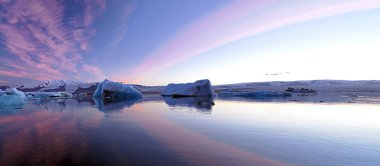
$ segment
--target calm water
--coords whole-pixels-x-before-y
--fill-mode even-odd
[[[380,165],[380,105],[340,104],[322,104],[255,102],[216,100],[214,107],[200,105],[198,99],[190,99],[176,101],[168,100],[149,101],[141,102],[134,101],[102,105],[97,101],[79,101],[72,99],[64,100],[30,101],[22,109],[12,110],[1,110],[0,115],[0,166],[25,165],[166,165],[345,165],[349,166],[358,165]]]

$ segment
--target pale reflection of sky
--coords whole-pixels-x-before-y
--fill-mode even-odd
[[[380,117],[380,105],[362,104],[326,104],[282,103],[255,103],[235,102],[231,101],[227,102],[220,102],[213,108],[217,109],[221,108],[220,111],[214,112],[212,116],[223,117],[238,118],[242,120],[248,120],[260,123],[291,124],[296,124],[304,126],[309,126],[318,125],[334,127],[348,127],[352,126],[366,128],[380,129],[380,122],[377,117]]]
[[[216,100],[212,109],[198,109],[197,105],[188,104],[184,105],[168,105],[163,101],[138,102],[132,105],[126,105],[120,108],[120,103],[110,103],[103,109],[96,108],[95,103],[79,102],[72,100],[52,100],[44,102],[30,102],[21,110],[12,114],[0,116],[0,142],[3,148],[0,154],[0,165],[23,161],[34,163],[44,162],[54,164],[66,159],[78,164],[89,164],[90,160],[112,164],[124,164],[128,161],[148,164],[150,160],[159,163],[184,163],[196,165],[210,164],[219,165],[284,165],[288,164],[305,165],[375,165],[380,162],[379,156],[380,152],[380,123],[377,119],[380,114],[380,105],[372,104],[277,103]],[[45,158],[49,154],[51,158]],[[60,153],[49,153],[55,151]]]

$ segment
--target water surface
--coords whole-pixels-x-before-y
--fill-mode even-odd
[[[328,104],[259,102],[216,100],[215,106],[203,105],[203,99],[188,98],[179,100],[133,101],[114,103],[102,103],[102,101],[80,101],[73,99],[60,100],[30,101],[21,109],[7,110],[2,110],[0,117],[0,165],[158,165],[375,165],[380,164],[380,105],[372,104]]]

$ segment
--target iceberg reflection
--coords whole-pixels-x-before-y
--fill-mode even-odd
[[[5,92],[0,89],[0,111],[10,112],[14,112],[14,109],[21,109],[24,105],[26,101],[26,97],[24,93],[20,91],[19,91],[15,88],[7,88]]]
[[[163,97],[164,100],[167,105],[174,107],[178,106],[187,107],[191,107],[196,108],[200,110],[211,110],[213,105],[215,105],[213,97],[185,97],[179,98],[167,97]]]
[[[95,97],[93,98],[95,102],[95,103],[98,108],[99,111],[106,112],[119,111],[125,108],[125,107],[129,107],[133,105],[139,101],[140,101],[140,98],[136,98],[127,100],[117,100],[117,101],[105,99],[103,97],[103,99],[99,97]]]

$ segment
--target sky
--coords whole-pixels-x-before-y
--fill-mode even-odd
[[[380,58],[380,1],[376,0],[244,0],[180,0],[123,0],[117,1],[93,0],[0,0],[0,85],[20,84],[24,82],[54,80],[77,80],[91,82],[100,81],[106,78],[114,81],[152,85],[163,85],[173,82],[192,82],[199,79],[210,79],[213,84],[223,84],[245,82],[304,80],[321,79],[360,80],[380,80],[380,72],[377,68]]]

